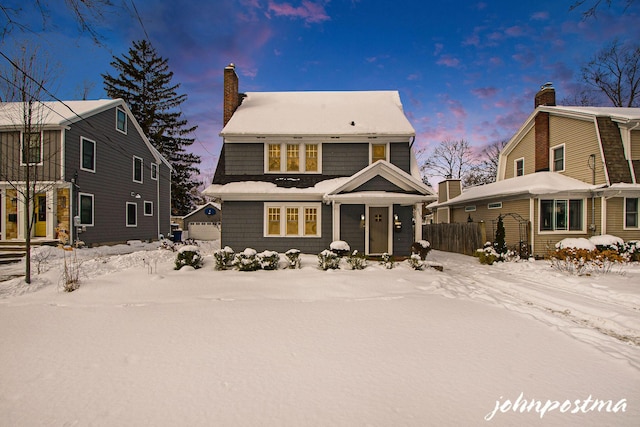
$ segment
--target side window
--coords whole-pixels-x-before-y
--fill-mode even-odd
[[[156,180],[158,179],[158,165],[155,163],[151,163],[151,179]]]
[[[143,181],[143,159],[135,156],[133,158],[133,181],[135,182],[142,183]]]
[[[94,226],[94,195],[90,194],[83,193],[79,193],[79,209],[78,209],[80,220],[80,224],[84,226]]]
[[[91,140],[81,137],[81,169],[86,171],[95,172],[96,168],[96,142]]]
[[[565,167],[565,162],[564,145],[562,145],[552,149],[552,159],[553,165],[552,170],[555,172],[559,172],[564,171]]]
[[[524,174],[524,158],[520,158],[520,159],[515,160],[515,166],[514,168],[515,176],[523,176]]]
[[[636,228],[640,227],[638,219],[639,217],[639,213],[638,208],[640,199],[636,198],[625,198],[625,210],[624,214],[625,222],[625,228]]]
[[[124,110],[120,109],[121,108],[116,108],[116,129],[121,132],[126,134],[127,132],[127,116]]]
[[[145,201],[144,204],[144,215],[147,216],[152,216],[153,214],[153,202],[151,201]]]
[[[32,133],[27,133],[23,134],[22,157],[22,164],[37,164],[42,162],[42,140],[40,132],[34,132]]]
[[[137,203],[127,202],[126,205],[126,226],[129,227],[137,227]]]

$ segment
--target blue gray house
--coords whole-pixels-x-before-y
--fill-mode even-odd
[[[421,239],[422,204],[436,199],[431,189],[422,183],[412,149],[416,133],[404,114],[398,91],[312,92],[251,92],[240,95],[235,67],[231,64],[224,71],[224,110],[223,145],[213,182],[203,193],[220,201],[224,210],[222,221],[221,243],[238,250],[250,247],[259,250],[274,250],[282,252],[294,248],[309,253],[317,253],[329,247],[331,241],[344,240],[354,250],[373,255],[385,253],[408,255],[412,242]]]
[[[130,240],[154,240],[170,232],[170,216],[171,166],[150,143],[123,100],[105,100],[34,103],[32,126],[26,130],[23,118],[24,103],[0,103],[0,241],[25,240],[26,227],[24,211],[28,205],[35,208],[34,225],[31,237],[52,240],[68,236],[73,241],[80,240],[89,245],[121,243]],[[30,182],[35,182],[35,197],[28,203],[23,199],[27,165],[30,172]]]

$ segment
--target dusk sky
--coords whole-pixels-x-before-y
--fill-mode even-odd
[[[172,82],[181,84],[179,92],[189,95],[181,110],[191,125],[198,125],[193,151],[202,156],[201,172],[212,176],[221,147],[222,107],[222,69],[233,61],[240,79],[240,91],[375,90],[399,90],[405,111],[417,133],[416,147],[430,149],[446,138],[467,139],[478,150],[489,143],[511,137],[533,109],[533,96],[544,82],[553,82],[559,101],[575,94],[580,82],[580,67],[617,37],[621,42],[640,41],[640,2],[636,1],[625,11],[621,10],[627,0],[613,0],[613,6],[601,5],[595,18],[583,19],[584,7],[569,12],[574,0],[508,1],[340,0],[214,0],[210,1],[114,0],[97,31],[102,35],[102,45],[95,44],[87,34],[80,33],[63,0],[47,0],[49,14],[43,28],[42,17],[33,5],[20,6],[25,0],[4,0],[5,7],[22,7],[15,20],[29,25],[33,33],[12,26],[0,49],[10,53],[15,40],[36,39],[55,67],[57,78],[49,89],[61,100],[81,99],[83,86],[90,85],[89,99],[106,98],[100,73],[116,73],[110,65],[112,57],[126,54],[133,41],[148,37],[175,74]],[[0,16],[0,25],[6,26],[6,16]],[[1,58],[0,67],[9,65]]]

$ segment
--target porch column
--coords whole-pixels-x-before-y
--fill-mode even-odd
[[[334,201],[332,201],[332,241],[340,240],[340,209],[341,203]]]
[[[418,241],[422,240],[422,207],[423,207],[422,203],[416,203],[414,210],[414,232],[415,236],[414,241]]]

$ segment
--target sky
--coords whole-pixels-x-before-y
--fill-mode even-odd
[[[240,91],[313,91],[398,90],[405,112],[416,131],[416,148],[427,153],[445,139],[467,139],[477,152],[490,143],[511,138],[533,109],[533,97],[543,83],[553,82],[559,101],[575,96],[581,85],[580,68],[616,38],[625,43],[640,40],[640,1],[634,1],[625,9],[626,0],[613,0],[610,7],[603,1],[595,17],[584,19],[585,5],[570,11],[573,0],[508,1],[340,0],[224,0],[206,1],[112,0],[113,6],[105,8],[101,16],[91,20],[101,40],[98,44],[82,30],[63,0],[43,0],[44,14],[34,6],[35,1],[9,0],[2,3],[8,14],[0,14],[0,24],[5,31],[0,47],[3,53],[13,52],[15,43],[29,39],[40,46],[56,76],[49,89],[60,100],[81,99],[86,88],[88,100],[106,98],[101,73],[116,74],[109,62],[127,53],[134,40],[149,39],[161,57],[166,58],[174,75],[172,82],[181,84],[178,92],[189,96],[180,109],[190,125],[197,125],[191,150],[202,157],[200,168],[205,181],[212,177],[222,145],[222,75],[224,67],[233,62],[240,79]],[[1,69],[9,65],[4,58],[0,58]]]

